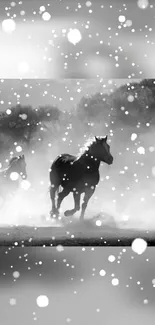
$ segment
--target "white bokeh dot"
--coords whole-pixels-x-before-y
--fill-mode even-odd
[[[20,277],[20,273],[18,271],[14,271],[13,273],[13,277],[17,279],[18,278]]]
[[[134,100],[134,96],[133,95],[129,95],[127,98],[127,99],[129,102],[133,102]]]
[[[149,150],[151,153],[155,151],[155,147],[151,146],[150,145]]]
[[[45,21],[49,21],[51,18],[51,17],[50,13],[46,12],[45,11],[42,15],[42,19]]]
[[[106,275],[106,271],[102,269],[101,269],[99,273],[101,277],[102,276],[105,276]]]
[[[61,245],[57,245],[56,248],[57,251],[60,252],[64,251],[64,247]]]
[[[11,109],[7,109],[6,112],[7,115],[10,115],[12,113]]]
[[[15,2],[11,2],[10,4],[13,8],[14,6],[15,8],[16,4]]]
[[[10,179],[13,181],[15,181],[19,179],[19,174],[17,172],[14,172],[10,173]]]
[[[143,303],[144,301],[144,304],[148,304],[148,299],[144,299]]]
[[[147,0],[138,0],[137,3],[138,7],[141,9],[146,9],[149,5],[149,1]]]
[[[132,21],[130,20],[126,20],[125,25],[128,27],[132,26]]]
[[[124,15],[120,15],[118,18],[119,22],[123,23],[123,21],[124,23],[126,19]]]
[[[86,1],[86,5],[87,7],[91,7],[92,5],[91,1]]]
[[[27,180],[22,180],[21,183],[21,188],[25,190],[27,190],[31,187],[31,183]]]
[[[136,133],[132,133],[131,136],[131,141],[133,141],[137,138],[137,134]]]
[[[137,152],[142,155],[143,154],[144,156],[145,152],[145,148],[141,146],[142,147],[138,147],[137,150]]]
[[[2,30],[7,33],[13,33],[11,32],[15,31],[16,27],[16,24],[14,20],[12,19],[6,19],[2,21]]]
[[[27,114],[20,114],[19,116],[22,120],[26,120],[27,118]]]
[[[117,286],[119,284],[119,280],[117,278],[113,278],[112,281],[111,281],[113,286]]]
[[[77,29],[72,29],[68,32],[67,37],[69,42],[75,45],[81,41],[82,37],[81,32]]]
[[[96,222],[96,226],[101,226],[102,225],[102,221],[101,220],[97,220]]]
[[[10,302],[9,300],[11,306],[17,305],[16,304],[16,299],[14,298],[10,298]]]
[[[16,146],[16,150],[17,152],[21,152],[22,151],[22,147],[20,146]]]
[[[44,12],[46,10],[45,6],[40,6],[40,8],[39,8],[41,12]]]
[[[113,262],[115,261],[115,256],[114,255],[110,255],[108,258],[108,261]]]
[[[141,255],[145,251],[147,247],[147,243],[144,239],[140,238],[136,238],[132,243],[132,244],[131,246],[133,251],[139,255]]]
[[[38,296],[36,300],[38,307],[47,307],[49,304],[49,300],[47,296],[45,295],[41,295],[39,296]]]

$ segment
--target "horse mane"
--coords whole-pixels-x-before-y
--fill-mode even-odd
[[[106,137],[100,136],[90,136],[85,142],[83,146],[84,147],[81,147],[78,154],[77,155],[77,159],[78,159],[88,151],[96,142],[96,138],[99,140],[101,140],[105,138]]]
[[[1,174],[8,171],[12,165],[14,161],[15,163],[15,161],[20,159],[23,157],[21,156],[17,156],[13,157],[10,159],[7,167],[3,169],[0,169],[0,174]]]
[[[0,174],[7,173],[7,172],[10,168],[14,161],[15,161],[19,158],[17,156],[12,158],[9,160],[9,163],[7,167],[5,168],[0,170]]]
[[[96,141],[95,137],[94,136],[90,136],[85,142],[84,144],[80,149],[78,154],[77,155],[77,159],[78,159],[87,152],[90,148]]]
[[[20,160],[24,158],[24,155],[19,155],[21,156],[16,156],[11,158],[9,162],[9,168],[11,166],[14,161],[16,161]]]
[[[12,158],[9,160],[9,168],[11,166],[13,162],[17,160],[19,158],[16,156]]]

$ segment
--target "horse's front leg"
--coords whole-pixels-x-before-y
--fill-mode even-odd
[[[92,188],[86,189],[83,201],[81,213],[80,218],[80,220],[83,220],[84,218],[85,211],[87,207],[89,199],[90,199],[93,194],[95,190],[95,186]]]
[[[51,184],[50,191],[50,196],[52,204],[52,208],[50,212],[50,216],[52,217],[53,215],[57,215],[57,209],[55,203],[55,199],[57,188],[54,184],[53,187]]]
[[[62,188],[64,189],[59,193],[58,192],[57,206],[57,213],[59,216],[59,209],[63,200],[70,192],[70,190],[66,188]]]
[[[77,190],[76,192],[73,192],[74,202],[74,209],[68,210],[66,210],[64,214],[65,216],[69,216],[73,215],[76,211],[80,210],[80,202],[81,192],[80,194]]]

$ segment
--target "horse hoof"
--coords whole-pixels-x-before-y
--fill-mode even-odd
[[[50,216],[53,220],[53,218],[57,218],[58,216],[58,214],[53,212],[53,211],[50,212]]]
[[[69,210],[68,210],[64,212],[64,215],[67,217],[72,216],[72,212]]]

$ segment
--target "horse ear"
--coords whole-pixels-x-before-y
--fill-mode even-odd
[[[99,139],[98,138],[98,137],[95,136],[96,143]]]
[[[106,143],[108,137],[107,134],[104,139]]]

